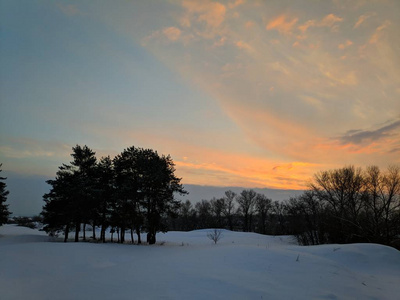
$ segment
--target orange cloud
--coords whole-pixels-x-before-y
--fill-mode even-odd
[[[245,3],[245,1],[243,0],[236,0],[235,2],[231,3],[228,4],[229,8],[231,8],[231,9],[236,7]]]
[[[274,19],[269,22],[266,27],[267,30],[271,30],[274,29],[280,32],[281,34],[290,35],[294,26],[297,22],[299,18],[294,18],[290,20],[287,19],[289,18],[285,15],[280,15]]]
[[[253,50],[251,46],[245,42],[243,41],[238,41],[237,43],[236,41],[236,46],[240,49],[245,49],[243,50],[251,51]]]
[[[202,154],[213,157],[214,162],[210,163],[200,162],[175,161],[177,172],[183,179],[184,183],[192,184],[225,186],[262,187],[285,189],[304,189],[309,178],[312,172],[317,172],[318,166],[314,164],[310,164],[301,162],[285,163],[278,166],[274,165],[275,162],[251,157],[244,155],[238,155],[219,152],[212,151]]]
[[[307,22],[302,25],[301,25],[297,28],[304,33],[308,30],[309,27],[313,27],[316,26],[316,21],[314,20],[308,20]]]
[[[343,21],[343,18],[341,18],[333,14],[327,14],[323,19],[319,21],[315,20],[309,20],[303,24],[297,27],[304,34],[309,28],[316,27],[328,27],[332,29],[330,30],[334,30],[336,29],[335,24]]]
[[[365,15],[361,15],[358,19],[354,26],[353,25],[353,29],[358,28],[362,24],[369,18],[374,15],[376,14],[367,14]]]
[[[376,29],[374,33],[371,37],[369,41],[370,44],[374,44],[378,42],[382,35],[385,28],[386,29],[391,23],[389,21],[385,21],[384,23],[377,28]]]
[[[197,19],[196,20],[200,22],[204,22],[208,25],[212,27],[217,27],[225,20],[226,7],[222,4],[218,2],[206,1],[196,1],[184,0],[182,6],[192,15],[196,15]],[[190,21],[186,20],[186,25],[190,24]]]
[[[163,33],[169,40],[174,41],[178,40],[180,38],[181,34],[181,30],[179,28],[175,27],[168,27],[163,29]]]
[[[346,42],[338,45],[338,48],[343,50],[344,49],[352,45],[353,43],[352,41],[348,40]]]
[[[323,27],[332,27],[335,23],[344,21],[343,20],[343,18],[341,18],[333,14],[328,14],[330,15],[325,16],[318,25],[318,26]]]

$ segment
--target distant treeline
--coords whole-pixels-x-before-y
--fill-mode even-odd
[[[275,201],[250,189],[246,189],[238,194],[228,190],[224,197],[206,200],[193,204],[189,201],[181,202],[173,198],[175,193],[186,194],[179,180],[174,174],[174,164],[170,156],[160,156],[155,150],[130,147],[114,158],[106,157],[97,160],[93,151],[86,146],[82,147],[77,145],[71,154],[73,161],[60,167],[55,179],[47,181],[52,187],[49,193],[44,195],[45,205],[42,213],[45,231],[52,234],[61,231],[65,234],[66,242],[70,231],[75,231],[75,241],[79,241],[79,231],[89,223],[93,229],[92,238],[96,239],[95,227],[101,227],[100,240],[105,241],[105,232],[107,228],[113,233],[117,233],[117,241],[124,243],[126,231],[130,232],[133,242],[133,233],[137,233],[137,242],[141,244],[140,233],[147,232],[147,241],[151,244],[156,243],[156,233],[160,231],[175,230],[185,231],[208,228],[225,228],[230,230],[254,232],[273,235],[295,235],[301,245],[313,245],[317,244],[367,242],[395,245],[400,237],[400,168],[393,166],[384,171],[375,166],[368,167],[364,170],[350,166],[339,169],[325,171],[315,174],[306,191],[297,197],[282,201]]]
[[[6,223],[8,219],[8,218],[11,213],[8,208],[8,204],[5,204],[6,200],[7,202],[7,197],[9,193],[9,192],[6,188],[7,186],[5,182],[6,178],[0,176],[0,226]],[[2,171],[2,165],[0,162],[0,174]]]
[[[371,166],[364,170],[350,166],[339,169],[321,172],[315,175],[307,190],[299,196],[285,201],[273,201],[262,194],[258,194],[252,190],[244,190],[238,195],[228,190],[223,198],[207,200],[203,200],[193,206],[189,201],[182,203],[179,212],[178,218],[169,220],[169,227],[174,230],[189,230],[214,227],[234,230],[249,231],[273,235],[295,235],[301,245],[311,245],[331,243],[343,243],[366,242],[385,244],[399,247],[400,229],[400,168],[391,166],[384,173],[377,166]]]

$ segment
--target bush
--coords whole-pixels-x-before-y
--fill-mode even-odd
[[[207,233],[207,237],[211,240],[216,244],[217,244],[217,243],[222,237],[222,230],[218,229],[213,229],[211,232]]]

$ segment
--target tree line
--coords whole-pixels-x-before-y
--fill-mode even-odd
[[[6,200],[7,202],[7,197],[9,193],[9,192],[6,188],[7,186],[5,182],[4,181],[8,178],[4,177],[1,177],[0,175],[0,226],[6,223],[7,223],[8,218],[11,213],[8,208],[8,204],[5,204]],[[2,164],[0,164],[0,174],[2,171]]]
[[[86,223],[93,227],[93,238],[96,239],[95,226],[101,227],[100,240],[105,241],[105,233],[107,228],[111,228],[111,232],[117,232],[119,242],[124,243],[126,230],[130,230],[132,241],[134,232],[137,234],[137,242],[141,243],[140,232],[147,231],[147,243],[152,244],[156,243],[156,232],[167,230],[164,221],[169,216],[173,216],[179,208],[179,202],[173,198],[175,193],[185,194],[186,192],[180,182],[181,179],[175,176],[174,164],[170,156],[159,155],[155,150],[132,147],[127,148],[113,159],[108,156],[97,160],[95,152],[88,147],[76,145],[71,155],[73,159],[70,163],[60,166],[55,179],[46,181],[51,187],[50,192],[43,196],[45,203],[42,213],[45,231],[51,234],[62,231],[65,237],[64,241],[68,240],[70,231],[75,231],[75,241],[79,241],[79,234],[83,225],[83,238],[86,239],[85,232]]]
[[[229,230],[253,232],[272,235],[294,235],[301,245],[365,242],[377,243],[399,247],[400,229],[400,167],[392,166],[382,171],[378,166],[370,166],[364,169],[349,166],[317,173],[308,184],[308,188],[297,196],[284,201],[275,201],[250,189],[245,189],[239,193],[227,190],[223,197],[204,200],[194,204],[189,201],[182,202],[175,199],[174,195],[187,193],[174,173],[174,164],[170,156],[159,155],[155,150],[132,147],[125,149],[113,159],[108,156],[97,159],[94,151],[87,147],[78,145],[72,148],[72,161],[59,167],[55,179],[46,181],[52,188],[43,196],[45,203],[41,214],[44,225],[44,230],[50,234],[63,232],[67,242],[70,232],[75,232],[75,241],[79,240],[81,232],[86,240],[85,224],[90,224],[93,229],[92,238],[97,239],[95,227],[101,227],[99,240],[105,242],[106,229],[117,236],[117,241],[123,243],[126,232],[130,232],[132,241],[135,233],[137,237],[137,243],[141,243],[140,233],[147,232],[147,242],[153,245],[156,241],[156,233],[160,231],[175,230],[186,231],[207,228],[224,228]],[[8,192],[0,176],[0,223],[5,223],[10,213],[5,203]]]
[[[181,204],[177,218],[169,220],[170,227],[176,230],[189,230],[205,228],[223,228],[234,230],[249,231],[273,235],[294,235],[301,245],[311,245],[331,243],[349,243],[362,242],[377,243],[399,247],[400,229],[400,168],[393,166],[384,171],[375,166],[370,166],[364,170],[350,166],[317,173],[308,185],[308,189],[297,196],[285,201],[273,201],[265,196],[252,190],[243,190],[239,195],[227,190],[224,197],[218,199],[204,200],[193,205],[188,201]]]

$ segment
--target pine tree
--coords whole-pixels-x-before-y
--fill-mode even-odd
[[[6,204],[5,203],[7,199],[7,194],[8,196],[9,192],[10,191],[6,190],[6,183],[1,181],[7,180],[6,179],[6,178],[0,176],[0,226],[6,223],[8,219],[8,217],[11,213],[8,210],[8,205]],[[2,164],[0,164],[0,174],[2,170],[1,171]]]

